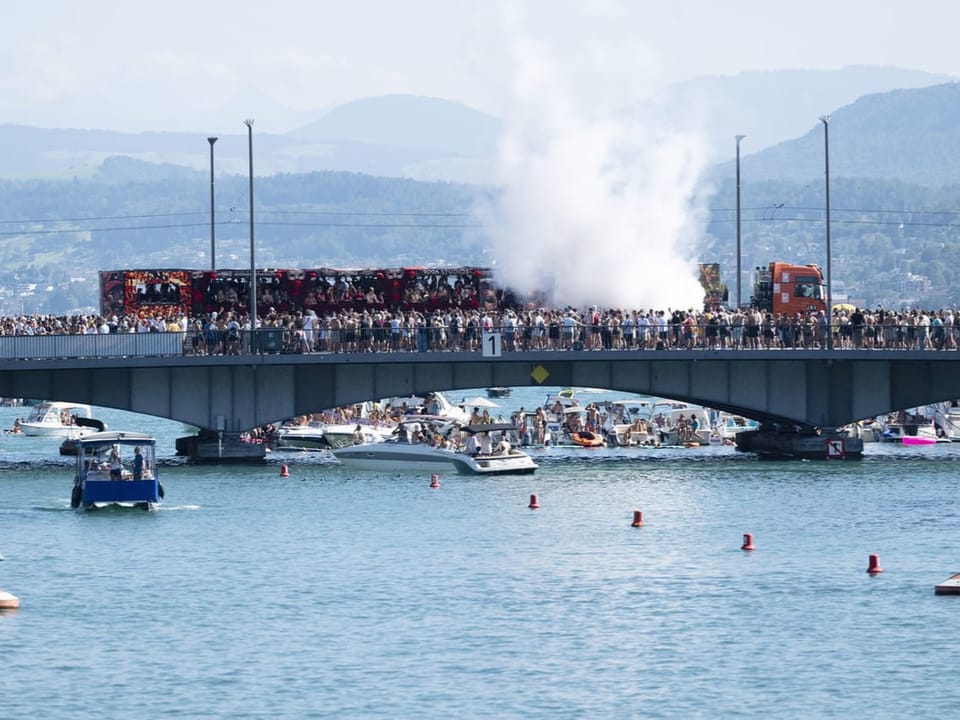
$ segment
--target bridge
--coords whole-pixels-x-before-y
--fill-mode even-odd
[[[682,400],[767,421],[829,429],[904,408],[960,397],[960,352],[896,350],[645,350],[504,352],[493,358],[477,351],[280,354],[272,351],[220,356],[185,355],[179,332],[120,335],[0,337],[0,396],[80,402],[182,421],[208,431],[235,434],[290,417],[372,399],[490,386],[531,386],[594,387]]]

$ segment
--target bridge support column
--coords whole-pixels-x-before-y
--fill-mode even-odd
[[[768,428],[738,433],[736,437],[736,446],[738,450],[756,453],[763,456],[785,459],[835,460],[862,459],[863,441],[835,428],[817,428],[796,426],[789,429],[774,429]]]
[[[198,435],[181,437],[176,439],[176,451],[178,455],[190,458],[193,462],[209,463],[264,462],[266,447],[261,443],[244,442],[240,433],[219,433],[201,430]]]

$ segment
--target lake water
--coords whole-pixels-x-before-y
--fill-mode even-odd
[[[916,447],[870,444],[862,462],[769,462],[722,447],[673,450],[552,448],[533,452],[542,468],[533,476],[486,478],[441,475],[441,489],[431,490],[429,476],[351,473],[320,454],[275,454],[262,466],[195,467],[173,461],[173,442],[182,425],[102,410],[111,428],[154,432],[160,441],[166,501],[157,512],[78,513],[69,509],[73,459],[57,456],[57,441],[3,435],[0,449],[0,586],[20,596],[21,610],[0,615],[0,715],[7,717],[132,718],[307,718],[942,717],[960,696],[949,656],[960,598],[934,596],[933,586],[960,569],[960,446]],[[504,401],[507,410],[542,402],[545,390],[523,389]],[[870,553],[878,553],[885,572],[873,578],[865,573]],[[0,425],[8,428],[24,408],[0,408]],[[753,533],[756,552],[739,550],[744,532]],[[632,529],[633,510],[642,510],[645,526]],[[530,493],[539,494],[540,510],[527,509]]]

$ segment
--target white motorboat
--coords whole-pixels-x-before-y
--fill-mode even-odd
[[[610,400],[599,404],[604,417],[603,430],[609,444],[625,446],[647,446],[656,444],[660,441],[650,421],[653,404],[651,399],[638,398],[634,399]]]
[[[299,450],[327,450],[353,444],[381,442],[389,437],[392,429],[384,426],[375,427],[366,421],[331,424],[316,420],[312,420],[304,424],[282,426],[276,431],[275,442],[276,449]]]
[[[715,429],[723,441],[735,441],[737,433],[754,430],[759,430],[760,422],[742,416],[720,411],[717,425]]]
[[[507,422],[482,425],[464,425],[448,419],[429,416],[417,416],[401,423],[389,440],[372,444],[350,445],[333,450],[332,454],[346,466],[363,470],[436,473],[445,472],[480,475],[531,474],[539,467],[527,454],[512,447],[504,438],[515,427]]]
[[[933,410],[926,406],[896,413],[889,417],[884,426],[882,441],[887,442],[900,442],[906,444],[924,444],[947,443],[952,441],[939,432],[933,419]]]
[[[677,401],[664,400],[656,403],[652,409],[654,423],[659,430],[661,445],[680,446],[692,446],[709,444],[710,438],[713,433],[710,416],[710,411],[706,408]]]
[[[364,421],[358,422],[326,425],[323,430],[323,438],[327,448],[333,449],[350,445],[382,442],[391,436],[394,427],[380,425],[376,426]]]
[[[399,415],[403,416],[427,414],[465,423],[469,422],[470,412],[464,408],[451,403],[442,392],[431,392],[423,395],[413,395],[405,397],[394,397],[383,400],[380,404],[391,417]]]
[[[280,449],[303,450],[312,450],[329,449],[324,439],[324,423],[317,420],[311,420],[305,423],[283,425],[276,430],[275,437],[275,448]]]
[[[956,400],[941,402],[936,407],[934,418],[934,422],[941,435],[952,442],[960,442],[960,401]]]
[[[64,402],[42,402],[34,406],[29,416],[18,424],[23,435],[34,436],[56,437],[63,439],[76,439],[95,432],[95,428],[78,425],[75,418],[91,418],[92,414],[90,406],[85,404]]]

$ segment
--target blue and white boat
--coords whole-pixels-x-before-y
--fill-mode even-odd
[[[81,510],[90,510],[111,507],[126,507],[150,510],[164,497],[164,490],[159,480],[155,458],[155,438],[151,435],[133,432],[110,431],[95,433],[82,438],[77,442],[76,468],[74,484],[71,496],[71,507]]]

